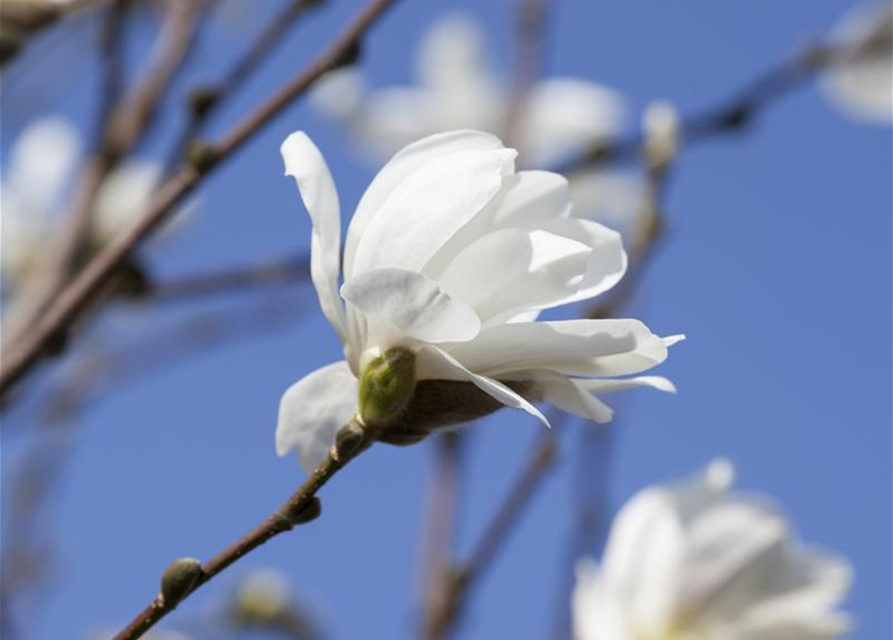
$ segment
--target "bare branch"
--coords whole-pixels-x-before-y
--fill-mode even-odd
[[[158,191],[139,224],[107,245],[56,298],[37,322],[33,330],[12,346],[5,357],[0,375],[0,399],[4,398],[16,382],[34,367],[53,340],[79,315],[110,280],[136,246],[168,217],[172,209],[194,190],[204,176],[219,163],[233,156],[249,140],[296,98],[301,95],[322,75],[341,64],[363,35],[396,0],[372,0],[366,8],[314,62],[241,122],[218,145],[209,145],[199,157],[173,174]]]

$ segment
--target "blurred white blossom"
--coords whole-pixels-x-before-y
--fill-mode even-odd
[[[69,212],[81,146],[77,131],[71,123],[63,119],[52,117],[37,120],[25,128],[15,140],[4,168],[0,189],[2,204],[2,249],[0,253],[0,272],[6,293],[21,293],[47,264],[47,253],[51,251],[66,223],[63,216]],[[162,169],[159,164],[141,160],[127,160],[110,173],[97,193],[88,238],[88,254],[96,251],[115,236],[138,223],[161,180]],[[184,218],[184,209],[173,218],[178,221]]]
[[[670,381],[657,377],[618,378],[647,370],[666,359],[668,347],[680,337],[660,338],[637,320],[576,320],[560,322],[534,322],[540,310],[594,297],[616,285],[628,265],[619,234],[595,222],[571,217],[571,194],[565,177],[545,171],[515,171],[516,150],[505,148],[496,136],[478,131],[462,130],[429,136],[404,148],[380,171],[362,197],[350,224],[340,270],[340,207],[333,179],[320,152],[303,132],[293,133],[281,146],[287,174],[294,176],[313,223],[311,274],[324,313],[342,340],[346,359],[314,371],[291,387],[282,398],[276,441],[280,456],[297,448],[303,465],[311,467],[325,456],[337,430],[358,413],[358,395],[371,371],[394,353],[409,353],[411,395],[397,426],[390,425],[381,440],[403,428],[406,436],[425,436],[421,418],[436,426],[466,421],[476,416],[462,414],[469,390],[491,405],[488,413],[503,405],[522,409],[547,422],[531,401],[543,400],[597,422],[609,422],[613,413],[595,394],[644,385],[672,391]],[[445,391],[439,381],[450,381],[451,398],[421,409],[422,396]]]
[[[893,3],[884,3],[856,7],[845,14],[831,35],[831,43],[844,48],[844,53],[832,64],[825,77],[824,87],[829,98],[850,115],[860,120],[882,124],[890,124],[893,120]]]
[[[678,112],[673,104],[665,101],[655,101],[646,107],[643,117],[644,148],[647,161],[652,167],[663,168],[670,164],[677,154],[680,142],[681,131]]]
[[[369,89],[362,74],[355,68],[341,69],[324,77],[312,94],[313,101],[321,111],[345,123],[379,161],[386,160],[398,150],[413,141],[439,132],[462,128],[478,129],[504,136],[510,113],[517,101],[509,86],[492,69],[486,48],[486,36],[481,27],[470,15],[453,13],[439,20],[425,33],[416,56],[416,85]],[[543,167],[569,160],[586,149],[618,136],[625,124],[626,102],[617,91],[588,80],[566,77],[550,77],[535,83],[530,89],[521,108],[514,112],[510,143],[519,150],[524,167]],[[585,188],[574,189],[575,215],[603,222],[598,216],[600,204],[606,197],[592,190],[593,182]],[[597,175],[616,175],[630,187],[641,187],[632,175],[599,171]],[[587,181],[592,171],[570,174],[570,182]],[[635,205],[621,212],[634,221],[639,208],[638,197]]]
[[[291,593],[287,578],[280,572],[273,569],[266,568],[253,571],[244,578],[239,585],[234,600],[234,612],[237,618],[243,622],[270,621],[278,618],[290,607]]]
[[[686,481],[647,488],[632,498],[621,510],[613,525],[601,567],[591,560],[580,561],[573,605],[575,640],[824,640],[844,634],[851,624],[847,615],[835,610],[845,596],[852,580],[851,569],[844,559],[804,546],[796,539],[783,515],[761,498],[730,491],[735,471],[727,460],[716,460],[701,475]]]

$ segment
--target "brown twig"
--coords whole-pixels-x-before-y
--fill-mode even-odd
[[[183,161],[189,144],[196,139],[203,127],[226,99],[238,91],[251,75],[285,38],[298,19],[310,9],[321,4],[326,0],[292,0],[275,15],[242,57],[233,66],[225,77],[215,85],[196,89],[192,94],[189,117],[186,125],[171,149],[171,154],[166,166],[174,167]]]
[[[150,289],[140,301],[159,302],[173,302],[200,297],[231,293],[243,290],[251,290],[260,286],[280,284],[298,283],[307,281],[309,276],[309,257],[305,255],[291,257],[263,264],[246,267],[236,268],[164,282],[153,283]]]
[[[168,0],[162,26],[140,83],[130,92],[118,97],[119,87],[117,55],[114,51],[124,7],[119,1],[112,8],[105,37],[109,53],[106,59],[106,80],[102,83],[100,132],[96,151],[87,162],[77,192],[71,214],[65,217],[66,224],[53,251],[49,252],[45,270],[36,286],[31,305],[20,326],[8,328],[15,341],[26,341],[35,320],[42,315],[71,276],[77,272],[90,242],[93,206],[104,181],[124,156],[132,152],[147,131],[157,111],[160,101],[171,81],[184,62],[192,46],[205,0],[190,0],[183,2]]]
[[[341,433],[349,433],[350,437],[340,438],[338,443],[332,447],[326,459],[311,473],[300,487],[285,503],[263,522],[247,534],[205,562],[193,565],[191,573],[172,580],[177,563],[173,563],[162,578],[162,592],[112,640],[136,640],[199,588],[244,556],[273,538],[319,516],[320,506],[316,494],[333,476],[355,457],[371,445],[372,439],[364,428],[353,422],[343,429]],[[172,584],[166,590],[165,584]]]
[[[423,539],[425,543],[422,556],[421,581],[423,592],[427,594],[426,601],[422,603],[424,610],[422,619],[423,629],[430,624],[430,620],[435,613],[434,603],[438,601],[437,592],[441,585],[443,572],[448,569],[456,521],[463,442],[466,436],[462,430],[449,430],[435,437],[435,461],[427,506],[427,521],[423,531]]]
[[[444,568],[438,582],[439,588],[432,592],[428,618],[422,637],[426,640],[442,640],[450,635],[461,616],[462,608],[474,583],[490,566],[549,470],[553,467],[556,448],[555,430],[545,430],[538,436],[533,452],[511,487],[508,493],[469,556],[466,562]]]
[[[196,188],[203,176],[221,162],[229,158],[296,98],[302,94],[322,75],[341,64],[345,56],[352,52],[363,35],[396,0],[372,0],[364,10],[314,62],[241,122],[217,145],[209,145],[188,165],[175,172],[159,189],[137,226],[110,242],[55,299],[24,339],[13,345],[4,360],[0,378],[0,399],[4,398],[10,390],[38,361],[56,336],[79,315],[110,280],[134,248],[167,218],[172,208]]]
[[[554,0],[520,0],[516,17],[515,53],[513,57],[513,65],[511,85],[511,99],[503,125],[505,140],[510,143],[515,137],[518,118],[525,109],[530,91],[542,73],[546,51],[546,35],[549,19],[549,14]]]
[[[689,145],[705,141],[721,135],[739,132],[751,124],[764,109],[782,97],[803,84],[817,73],[831,65],[849,51],[849,47],[817,44],[803,51],[749,83],[719,104],[684,119],[680,124],[682,144]],[[578,158],[568,161],[558,168],[558,172],[569,172],[581,168],[597,166],[605,163],[636,159],[643,144],[643,135],[636,134],[629,137],[611,141],[601,141]]]

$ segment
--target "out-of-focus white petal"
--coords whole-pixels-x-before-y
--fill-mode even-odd
[[[132,229],[140,220],[162,177],[162,168],[160,164],[135,160],[124,163],[109,174],[102,184],[97,193],[92,223],[93,238],[100,244],[104,244],[121,233]]]
[[[624,124],[625,105],[622,96],[614,90],[588,81],[562,77],[552,77],[536,84],[528,97],[517,123],[518,146],[525,151],[525,162],[532,166],[551,165],[581,151],[586,147],[617,135]]]
[[[625,246],[634,246],[638,239],[645,219],[643,203],[644,183],[640,176],[629,172],[588,171],[571,173],[568,177],[573,200],[572,217],[586,219],[601,223],[621,233]]]
[[[316,370],[295,383],[284,393],[280,402],[278,423],[276,431],[276,448],[278,455],[282,456],[297,448],[302,467],[309,472],[325,458],[338,430],[350,421],[357,409],[357,381],[346,362],[340,361]]]
[[[825,76],[824,87],[830,99],[855,118],[869,122],[889,125],[893,120],[893,7],[886,1],[883,5],[859,6],[846,13],[832,35],[832,40],[849,49],[829,69]]]
[[[498,229],[472,243],[452,261],[438,280],[447,292],[474,307],[483,322],[501,316],[512,316],[525,309],[548,306],[558,300],[570,297],[577,290],[592,251],[587,245],[561,236],[537,230],[531,231],[520,229]]]
[[[662,491],[650,489],[638,493],[618,513],[611,530],[603,564],[603,574],[611,589],[624,604],[624,609],[631,623],[643,637],[661,637],[673,622],[687,549],[684,531],[675,513],[672,502]]]
[[[414,271],[387,268],[363,272],[347,281],[342,287],[341,295],[365,316],[370,325],[368,340],[380,347],[389,346],[381,343],[391,340],[399,340],[402,335],[428,343],[468,341],[480,332],[480,320],[471,306],[452,298],[435,282]]]
[[[546,417],[530,402],[504,384],[492,378],[474,373],[465,367],[460,362],[444,351],[434,346],[426,346],[419,350],[417,357],[417,375],[422,379],[460,380],[470,382],[486,393],[506,406],[521,409],[536,417],[546,426],[550,426]]]
[[[298,131],[290,135],[283,143],[280,150],[285,164],[285,174],[295,177],[302,200],[312,220],[313,230],[311,245],[311,276],[324,314],[340,336],[342,342],[346,342],[347,336],[344,307],[338,294],[340,251],[340,206],[337,192],[329,169],[320,151],[303,131]]]
[[[353,266],[353,273],[386,267],[409,269],[420,271],[428,261],[459,228],[480,212],[500,189],[504,175],[512,173],[516,152],[509,148],[475,151],[463,151],[434,159],[424,164],[400,182],[368,223],[357,246]]]
[[[627,617],[616,597],[610,591],[607,584],[601,577],[601,570],[592,558],[583,558],[575,564],[576,580],[572,595],[573,633],[574,640],[630,640],[634,632],[629,628]]]
[[[630,375],[655,366],[666,358],[667,350],[661,338],[652,334],[646,326],[637,320],[577,320],[550,322],[513,323],[485,329],[471,342],[453,347],[450,352],[472,370],[492,376],[514,371],[545,369],[567,374],[592,377]]]
[[[488,133],[468,129],[441,133],[427,137],[409,145],[396,154],[379,172],[365,192],[357,207],[349,227],[345,244],[344,267],[344,278],[349,278],[354,272],[353,263],[358,244],[365,231],[366,227],[398,185],[412,173],[435,159],[466,151],[502,149],[503,145],[497,137]]]
[[[463,88],[478,85],[490,81],[490,76],[486,69],[485,41],[484,34],[478,23],[469,15],[456,12],[439,19],[425,34],[417,55],[417,73],[422,84],[444,93],[461,92]],[[472,95],[467,95],[466,99],[473,99]]]
[[[80,152],[80,144],[77,131],[71,123],[61,118],[50,117],[38,120],[24,129],[16,139],[10,153],[4,178],[4,198],[13,193],[20,208],[30,216],[45,218],[58,203],[69,182]]]
[[[411,87],[388,87],[372,92],[362,105],[362,110],[356,114],[354,125],[363,142],[373,153],[376,157],[387,158],[414,141],[442,130],[445,123],[440,122],[440,106],[437,95],[425,88]]]
[[[309,95],[309,100],[316,108],[330,116],[342,120],[350,120],[356,117],[362,101],[365,90],[365,83],[363,75],[356,67],[341,67],[325,74],[312,88]]]

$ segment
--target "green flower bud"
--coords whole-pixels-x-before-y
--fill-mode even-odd
[[[196,558],[181,558],[170,563],[163,573],[161,581],[161,594],[165,603],[170,606],[174,606],[190,592],[202,575],[202,563]]]
[[[362,373],[359,383],[359,410],[363,423],[371,427],[385,427],[399,419],[409,403],[415,388],[415,354],[407,348],[396,347],[388,350],[368,363]]]

